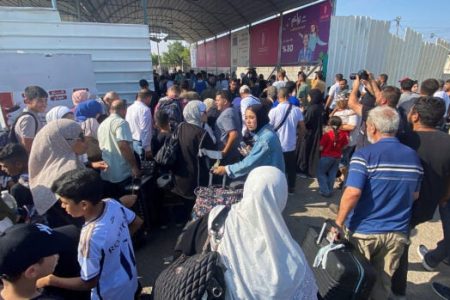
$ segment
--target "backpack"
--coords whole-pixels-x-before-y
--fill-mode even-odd
[[[155,157],[155,160],[158,165],[169,168],[173,167],[176,163],[179,151],[179,136],[178,138],[179,132],[178,126],[177,128],[168,139],[166,139],[162,147],[158,151]]]
[[[183,118],[181,106],[178,100],[169,98],[165,97],[167,98],[163,98],[158,102],[160,102],[158,110],[164,111],[164,112],[168,114],[170,127],[171,127],[172,132],[174,132],[179,123],[183,122]]]
[[[35,134],[37,133],[38,127],[38,121],[35,115],[29,112],[22,112],[16,119],[10,128],[5,128],[1,130],[0,131],[0,147],[3,147],[10,143],[19,143],[16,136],[15,127],[18,121],[21,117],[25,115],[29,115],[32,116],[35,122]]]

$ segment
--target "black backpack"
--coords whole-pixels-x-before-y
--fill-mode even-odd
[[[157,164],[163,167],[170,168],[174,166],[177,160],[179,153],[179,130],[180,124],[172,134],[169,138],[166,139],[162,147],[158,151],[155,157],[155,160]]]
[[[25,115],[29,115],[32,116],[35,122],[35,134],[37,133],[38,127],[38,121],[35,115],[29,112],[22,112],[16,119],[10,128],[5,128],[1,130],[0,131],[0,147],[4,147],[6,144],[11,143],[18,143],[17,136],[16,137],[15,127],[18,121],[21,117]]]
[[[168,114],[170,127],[172,131],[173,132],[180,122],[181,123],[183,120],[182,109],[180,104],[178,100],[165,97],[165,98],[160,99],[159,104],[159,108],[157,109],[163,111]]]

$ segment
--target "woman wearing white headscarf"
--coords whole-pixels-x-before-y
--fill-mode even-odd
[[[242,202],[232,206],[223,227],[223,236],[217,249],[226,268],[225,275],[227,299],[281,299],[286,300],[297,299],[306,300],[317,299],[317,287],[311,270],[300,247],[292,237],[281,214],[287,203],[287,184],[285,176],[278,168],[267,166],[255,168],[249,175],[245,183]],[[208,224],[209,230],[213,220],[224,207],[219,205],[211,211]]]
[[[54,205],[57,201],[56,197],[52,192],[50,188],[54,181],[65,172],[78,168],[86,167],[78,160],[77,155],[85,154],[86,148],[82,131],[81,126],[73,120],[64,119],[60,119],[50,122],[40,130],[34,139],[30,154],[29,163],[29,181],[35,207],[39,215],[45,214],[53,207],[60,208],[59,205]],[[58,224],[49,224],[52,225],[60,225]]]
[[[195,197],[194,190],[198,185],[206,185],[208,181],[208,168],[203,160],[198,157],[200,148],[215,150],[214,143],[203,127],[206,120],[206,106],[201,101],[193,100],[188,103],[183,111],[183,115],[185,122],[180,123],[176,130],[178,132],[180,151],[173,170],[174,180],[174,187],[172,192],[181,197],[185,205],[182,209],[175,210],[176,223],[181,224],[186,221],[193,206]]]
[[[73,113],[68,107],[64,106],[55,106],[57,107],[53,107],[46,115],[46,122],[48,123],[55,120],[60,119],[64,119],[62,118],[74,120],[74,115]]]

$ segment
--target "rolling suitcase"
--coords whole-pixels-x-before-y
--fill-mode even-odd
[[[313,267],[313,263],[318,252],[321,248],[327,246],[330,242],[324,237],[328,231],[327,227],[331,224],[329,220],[324,223],[320,232],[317,228],[311,227],[308,230],[305,238],[302,243],[302,248],[309,264],[315,276],[316,282],[319,290],[319,294],[322,299],[343,300],[349,299],[356,300],[368,299],[374,283],[376,279],[376,275],[375,271],[368,261],[361,255],[348,243],[344,243],[343,248],[333,250],[328,253],[326,263],[324,270],[321,264],[317,267]]]

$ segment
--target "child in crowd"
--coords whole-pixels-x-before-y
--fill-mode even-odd
[[[1,279],[3,286],[0,293],[0,299],[8,300],[23,299],[39,299],[40,293],[36,286],[36,282],[41,278],[51,274],[54,270],[58,262],[58,255],[63,238],[62,234],[57,232],[42,224],[18,224],[6,230],[0,237],[0,269]],[[47,299],[56,299],[54,298],[44,298]]]
[[[330,119],[328,124],[330,128],[322,137],[320,141],[320,146],[321,156],[319,164],[317,176],[319,184],[319,193],[325,197],[330,197],[333,192],[333,188],[341,157],[343,148],[348,144],[348,135],[340,129],[342,122],[341,118],[333,115]]]
[[[102,181],[98,173],[89,169],[77,169],[66,172],[52,184],[52,191],[59,196],[63,208],[73,217],[82,217],[86,220],[81,233],[78,249],[78,259],[81,269],[81,277],[64,278],[53,275],[46,276],[38,281],[38,287],[51,286],[74,290],[91,290],[91,299],[133,299],[138,291],[138,284],[135,257],[131,239],[131,235],[135,233],[142,224],[142,220],[131,211],[123,206],[118,201],[111,199],[102,200],[103,188]]]

